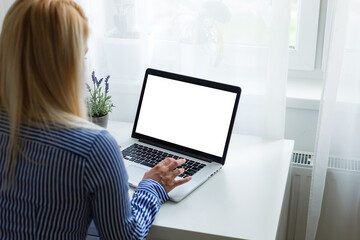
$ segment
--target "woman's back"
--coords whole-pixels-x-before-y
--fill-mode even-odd
[[[87,177],[91,177],[86,172],[86,168],[89,163],[89,154],[95,139],[101,130],[86,129],[82,128],[58,131],[50,130],[45,131],[31,127],[22,127],[20,137],[22,153],[18,155],[17,177],[14,187],[0,193],[0,238],[7,239],[7,234],[18,239],[83,239],[86,234],[87,229],[92,217],[90,209],[90,197],[86,192]],[[8,154],[7,147],[9,140],[9,124],[6,117],[2,116],[0,120],[0,178],[4,178],[4,164]]]
[[[106,130],[96,129],[89,125],[82,128],[78,128],[63,130],[45,130],[27,126],[22,126],[19,138],[21,145],[21,154],[18,154],[18,162],[16,179],[13,187],[7,190],[0,190],[0,239],[84,239],[90,222],[94,218],[103,237],[110,239],[120,238],[125,239],[134,233],[131,232],[141,225],[131,229],[123,224],[125,220],[132,221],[132,214],[129,207],[127,176],[121,160],[121,154],[115,141]],[[8,151],[7,145],[9,141],[9,123],[6,115],[1,114],[0,119],[0,179],[4,178],[4,166]],[[153,200],[154,204],[158,210],[162,201],[167,201],[166,191],[161,201]],[[156,214],[149,211],[150,215]],[[117,228],[112,228],[113,224]]]

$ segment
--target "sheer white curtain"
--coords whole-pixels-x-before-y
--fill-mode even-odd
[[[360,0],[338,0],[333,3],[331,38],[326,74],[318,125],[316,152],[316,157],[313,172],[308,217],[306,239],[355,239],[360,239],[360,116]],[[339,165],[343,164],[345,170],[338,169],[335,176],[328,171],[329,158],[335,159]]]
[[[0,3],[0,29],[2,29],[2,26],[3,20],[7,12],[11,5],[15,0],[1,0]]]
[[[77,0],[85,9],[90,21],[91,33],[87,58],[89,73],[93,70],[100,76],[110,75],[110,89],[116,108],[109,118],[114,120],[133,121],[145,69],[149,67],[231,84],[240,86],[243,90],[234,131],[241,133],[263,136],[273,138],[280,138],[284,137],[285,95],[287,75],[290,6],[288,0],[149,0],[145,1],[131,0]]]

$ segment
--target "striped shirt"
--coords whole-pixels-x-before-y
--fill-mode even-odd
[[[20,134],[20,141],[22,153],[18,155],[18,163],[15,186],[6,190],[0,189],[0,240],[11,239],[85,239],[90,222],[94,220],[101,239],[145,239],[154,218],[160,207],[168,198],[166,191],[157,181],[146,179],[141,181],[131,200],[128,195],[127,175],[120,150],[115,140],[106,130],[90,127],[61,130],[47,130],[26,126],[22,126]],[[3,113],[0,117],[0,181],[4,181],[4,165],[8,154],[9,132],[9,123]]]

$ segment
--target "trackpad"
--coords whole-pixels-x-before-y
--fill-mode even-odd
[[[147,169],[140,167],[132,165],[131,165],[127,167],[128,177],[129,175],[129,180],[128,180],[131,185],[136,187],[142,179],[144,175],[149,169]]]

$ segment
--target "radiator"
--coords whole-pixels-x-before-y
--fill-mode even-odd
[[[294,152],[292,158],[291,169],[292,173],[291,180],[290,195],[289,214],[288,219],[287,236],[287,240],[304,240],[305,238],[307,215],[309,200],[312,170],[312,163],[314,159],[314,154],[307,152]]]
[[[328,240],[333,239],[359,239],[360,234],[359,225],[360,215],[359,217],[360,199],[360,161],[357,159],[345,159],[340,157],[330,156],[329,161],[321,217],[319,223],[318,231],[316,239],[320,240],[324,239]],[[293,154],[291,167],[292,169],[289,211],[287,230],[287,240],[305,240],[307,215],[308,209],[312,170],[314,158],[314,154],[307,152],[295,152]],[[354,197],[348,198],[349,194]]]

